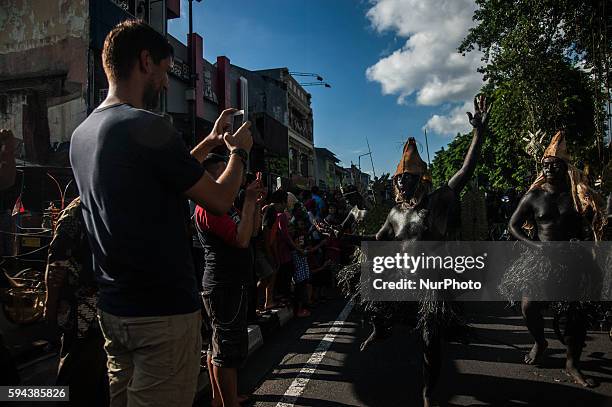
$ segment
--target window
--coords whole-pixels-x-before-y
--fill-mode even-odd
[[[4,94],[0,94],[0,113],[3,114],[7,114],[8,112],[8,95]]]
[[[305,154],[301,154],[300,159],[300,171],[302,175],[302,176],[307,177],[309,176],[309,163],[308,156]]]
[[[293,175],[298,173],[298,157],[297,152],[295,148],[290,148],[290,171]]]

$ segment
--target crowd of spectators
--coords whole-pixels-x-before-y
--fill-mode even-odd
[[[247,174],[248,156],[253,142],[247,121],[234,132],[227,130],[235,109],[224,109],[209,134],[189,152],[177,131],[167,119],[150,111],[167,85],[172,63],[172,48],[164,37],[141,21],[127,20],[117,25],[105,39],[102,59],[109,86],[108,96],[73,133],[69,154],[80,196],[64,210],[55,229],[48,260],[45,318],[62,332],[61,357],[56,384],[70,385],[71,405],[122,406],[192,406],[202,362],[203,342],[209,342],[205,360],[210,377],[214,407],[238,407],[245,397],[237,394],[237,375],[248,354],[248,324],[276,308],[290,307],[298,318],[307,318],[314,307],[325,301],[334,286],[333,274],[349,253],[335,237],[324,237],[319,231],[322,224],[338,225],[352,206],[339,191],[323,195],[316,187],[296,194],[280,189],[271,192],[264,184],[260,173]]]
[[[246,359],[248,351],[248,324],[256,322],[263,315],[281,307],[289,307],[298,319],[309,317],[313,308],[324,302],[334,289],[334,273],[342,261],[342,244],[337,238],[324,236],[318,231],[322,222],[335,227],[348,211],[348,204],[340,192],[330,195],[322,195],[317,187],[296,195],[283,189],[267,192],[259,174],[245,173],[240,190],[231,209],[223,215],[215,215],[202,206],[194,205],[193,222],[196,233],[193,250],[202,252],[195,255],[195,269],[201,271],[202,279],[201,289],[204,306],[204,341],[209,343],[206,361],[210,378],[214,405],[235,405],[245,400],[246,396],[239,395],[237,389],[238,369]],[[226,170],[228,157],[211,152],[202,163],[206,172],[216,179]]]
[[[252,266],[242,265],[242,269],[248,268],[252,273],[250,278],[248,316],[249,322],[255,321],[257,317],[273,309],[287,306],[291,307],[297,318],[310,316],[310,310],[326,300],[334,288],[333,274],[350,255],[352,249],[338,239],[319,232],[319,226],[323,221],[328,225],[338,227],[352,208],[340,191],[321,193],[317,186],[308,191],[291,192],[280,189],[260,195],[256,207],[259,212],[247,250],[246,258],[252,260]],[[209,228],[196,211],[194,221],[200,237],[194,240],[194,250],[202,250],[201,254],[196,255],[196,269],[205,270],[210,251],[202,247],[207,234],[202,234],[202,226],[208,227],[210,233],[223,239],[228,245],[244,249],[244,241],[239,245],[235,243],[232,227],[227,224],[220,228]],[[256,176],[248,173],[234,207],[238,214],[243,212],[244,195]],[[212,153],[206,162],[226,159]]]

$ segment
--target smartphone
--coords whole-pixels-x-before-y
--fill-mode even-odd
[[[245,121],[246,123],[246,118],[244,110],[238,110],[229,117],[229,123],[228,130],[226,130],[232,134],[240,128]]]

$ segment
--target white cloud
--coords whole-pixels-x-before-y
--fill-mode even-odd
[[[416,94],[416,102],[421,105],[434,106],[450,102],[456,105],[472,99],[482,86],[482,76],[476,70],[480,64],[481,52],[473,51],[464,56],[456,52],[458,46],[473,25],[472,16],[476,8],[474,0],[374,0],[372,8],[367,12],[367,16],[376,30],[380,32],[390,31],[402,38],[406,38],[405,44],[367,69],[366,74],[368,79],[381,84],[383,95],[398,95],[398,103],[403,103],[408,96]],[[436,115],[430,118],[427,127],[437,132],[459,122],[455,109],[447,116]]]
[[[466,112],[471,111],[473,114],[473,104],[469,102],[466,102],[461,105],[454,107],[447,115],[442,115],[434,114],[423,127],[440,135],[449,136],[454,136],[458,133],[467,133],[471,128]]]

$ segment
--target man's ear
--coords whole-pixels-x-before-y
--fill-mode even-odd
[[[151,66],[152,61],[150,53],[148,50],[142,50],[139,55],[139,67],[142,73],[149,73]]]

